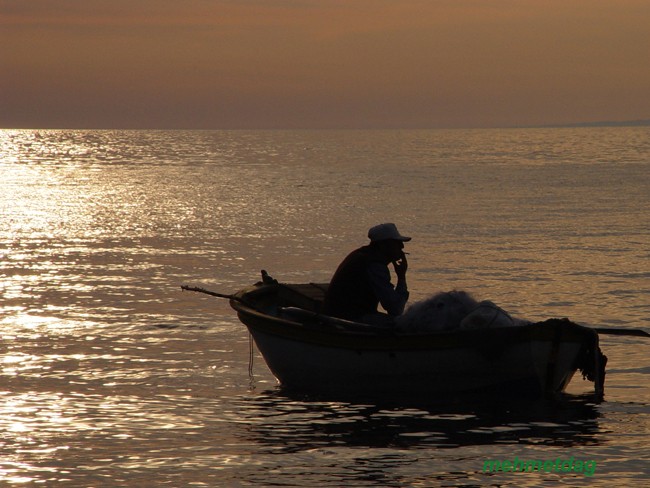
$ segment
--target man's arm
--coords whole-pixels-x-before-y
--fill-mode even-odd
[[[402,314],[409,297],[405,274],[399,273],[397,284],[395,288],[391,282],[390,273],[387,266],[380,263],[371,263],[368,267],[368,273],[372,287],[382,306],[391,316],[396,316]]]

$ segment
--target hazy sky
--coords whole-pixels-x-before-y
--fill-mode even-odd
[[[415,128],[507,126],[650,118],[650,0],[38,0],[0,0],[0,128]]]

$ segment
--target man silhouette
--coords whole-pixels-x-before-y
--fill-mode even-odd
[[[330,283],[324,302],[324,314],[349,320],[372,323],[390,323],[392,317],[400,315],[403,311],[409,296],[406,280],[408,264],[404,251],[404,242],[410,241],[411,237],[401,236],[394,223],[385,223],[373,227],[368,231],[369,244],[351,252],[338,267]],[[392,263],[398,282],[393,286],[388,265]],[[378,312],[379,303],[388,315]]]

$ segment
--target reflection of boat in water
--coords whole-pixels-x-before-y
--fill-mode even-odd
[[[606,359],[599,350],[597,332],[566,320],[552,319],[527,326],[459,331],[410,334],[396,332],[395,329],[332,318],[319,313],[327,284],[281,284],[265,276],[265,280],[228,297],[239,318],[247,327],[271,371],[286,389],[326,395],[359,396],[397,399],[401,398],[434,399],[440,395],[471,393],[481,393],[536,396],[563,391],[578,369],[594,383],[596,392],[602,394]],[[194,288],[217,296],[221,295]]]
[[[257,443],[297,451],[340,445],[374,448],[451,447],[520,443],[565,447],[598,444],[599,411],[591,395],[556,395],[551,398],[527,399],[512,399],[506,405],[488,400],[439,402],[435,404],[399,406],[395,404],[318,401],[282,390],[269,390],[238,399],[232,411],[232,418],[247,425],[246,434]]]
[[[255,458],[248,458],[237,472],[251,484],[268,485],[287,485],[287,473],[300,473],[300,484],[304,486],[475,486],[508,484],[504,477],[512,478],[512,474],[481,473],[486,459],[518,453],[519,457],[536,457],[535,453],[587,449],[600,450],[602,429],[599,423],[600,411],[592,395],[555,395],[551,398],[527,399],[512,399],[505,404],[488,400],[441,402],[437,404],[401,406],[379,402],[318,401],[311,395],[301,395],[280,389],[245,393],[228,399],[229,405],[222,414],[228,422],[238,426],[237,438],[242,445],[256,445]]]

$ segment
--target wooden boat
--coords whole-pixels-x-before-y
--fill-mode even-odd
[[[265,276],[263,281],[232,295],[214,295],[227,297],[242,323],[246,325],[268,366],[283,387],[293,391],[329,395],[380,398],[398,400],[403,398],[431,400],[467,393],[525,396],[539,396],[563,391],[577,370],[594,383],[596,395],[603,395],[606,357],[600,351],[597,331],[563,319],[552,319],[526,326],[491,329],[420,334],[401,334],[389,327],[382,327],[328,317],[319,313],[328,284],[282,284]]]

